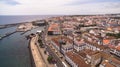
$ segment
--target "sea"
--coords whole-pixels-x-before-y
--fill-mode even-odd
[[[44,28],[44,26],[40,26],[42,27],[39,27],[30,31],[29,31],[26,33],[22,35],[20,34],[23,32],[18,32],[11,35],[7,37],[2,39],[1,41],[0,39],[0,67],[31,67],[30,52],[29,54],[28,43],[29,42],[25,37],[25,36],[31,33],[36,33],[37,30],[43,30]],[[32,21],[36,20],[43,19],[51,17],[54,17],[54,15],[47,15],[49,16],[45,15],[27,15],[23,16],[0,16],[0,25],[8,24],[17,23]],[[9,32],[13,32],[12,31],[14,32],[16,30],[16,26],[8,28],[0,29],[0,35],[3,35]]]
[[[0,25],[8,24],[15,23],[28,22],[36,20],[44,19],[52,17],[61,16],[59,15],[3,15],[1,16],[0,14]]]

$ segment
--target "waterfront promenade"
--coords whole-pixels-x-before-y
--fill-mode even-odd
[[[46,67],[46,66],[41,55],[38,50],[36,43],[37,39],[37,36],[33,37],[32,36],[30,43],[30,48],[33,59],[33,61],[35,65],[35,67]]]

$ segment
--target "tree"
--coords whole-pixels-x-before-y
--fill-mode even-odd
[[[48,56],[48,58],[47,59],[49,63],[52,63],[53,57],[52,56]]]
[[[43,44],[41,39],[38,40],[38,41],[40,45],[40,47],[43,47]]]
[[[120,38],[120,33],[115,34],[113,33],[109,33],[105,34],[108,36],[112,36],[116,38]]]

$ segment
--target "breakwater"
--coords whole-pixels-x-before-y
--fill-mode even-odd
[[[2,40],[2,39],[11,35],[17,32],[18,31],[13,31],[15,32],[10,32],[5,34],[1,36],[0,35],[0,40]]]

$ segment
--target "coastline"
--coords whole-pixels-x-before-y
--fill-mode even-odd
[[[35,67],[35,65],[32,53],[31,49],[31,45],[30,47],[31,43],[30,45],[31,40],[30,38],[28,45],[29,52],[30,56],[30,59],[31,67]]]
[[[38,50],[37,45],[35,43],[35,37],[32,37],[29,41],[29,43],[28,48],[30,53],[31,67],[46,67],[46,66],[42,57]]]

